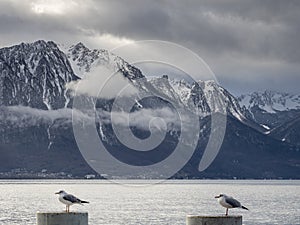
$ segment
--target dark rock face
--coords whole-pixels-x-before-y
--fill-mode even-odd
[[[296,118],[291,119],[287,122],[286,123],[279,126],[270,131],[269,135],[281,141],[282,142],[286,142],[292,145],[294,145],[300,147],[300,113],[297,114],[299,115],[294,117]]]
[[[203,147],[199,147],[190,161],[191,165],[187,165],[183,170],[193,170],[193,172],[188,172],[185,174],[197,174],[197,177],[214,178],[226,178],[231,179],[235,177],[245,179],[249,178],[260,179],[266,179],[291,178],[298,179],[299,177],[297,166],[300,162],[299,155],[299,147],[277,140],[241,123],[233,117],[228,117],[227,122],[227,129],[222,146],[219,153],[213,163],[208,169],[201,173],[194,169],[199,162],[199,157],[201,157]]]
[[[205,93],[204,93],[202,88],[201,88],[199,83],[195,82],[192,86],[191,90],[191,94],[189,100],[192,105],[196,106],[197,111],[203,113],[210,113],[211,111],[209,106],[207,102],[205,97]]]

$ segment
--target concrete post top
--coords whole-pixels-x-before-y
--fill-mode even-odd
[[[186,225],[242,225],[242,216],[240,215],[228,215],[230,216],[222,215],[217,215],[213,216],[209,215],[187,215],[186,220]]]
[[[187,217],[192,218],[240,218],[243,216],[241,215],[227,215],[229,216],[223,215],[217,215],[213,216],[207,215],[187,215]]]
[[[70,213],[62,212],[37,212],[37,225],[76,225],[88,225],[88,213],[86,212],[68,212]]]
[[[88,212],[67,212],[63,211],[55,212],[42,212],[38,211],[37,214],[44,215],[48,214],[55,215],[63,214],[63,215],[67,214],[72,215],[77,215],[88,214]]]

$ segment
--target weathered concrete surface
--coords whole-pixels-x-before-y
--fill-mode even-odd
[[[37,225],[88,225],[88,213],[86,212],[68,212],[70,213],[62,212],[37,212]]]
[[[186,218],[186,225],[242,225],[242,216],[206,216],[192,215],[188,215]]]

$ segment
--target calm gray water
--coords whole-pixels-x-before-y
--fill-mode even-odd
[[[228,212],[232,214],[243,214],[243,224],[251,224],[255,225],[262,224],[300,224],[300,181],[229,181],[219,180],[209,181],[205,180],[181,181],[170,181],[159,184],[146,184],[142,181],[131,181],[129,185],[113,183],[108,181],[93,181],[82,180],[76,181],[22,180],[1,180],[0,185],[0,224],[16,225],[35,224],[36,211],[63,211],[64,207],[53,193],[62,189],[90,202],[87,206],[71,206],[71,211],[89,211],[89,225],[120,225],[153,224],[184,225],[186,214],[221,215],[226,211],[218,204],[214,196],[220,193],[224,193],[234,196],[251,210],[233,209]]]

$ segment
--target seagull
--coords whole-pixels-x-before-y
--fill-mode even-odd
[[[241,208],[247,210],[249,209],[241,205],[241,203],[237,200],[230,196],[228,196],[224,194],[220,194],[219,196],[215,196],[215,198],[218,198],[218,202],[224,207],[226,208],[226,214],[224,215],[228,216],[228,209],[231,208]]]
[[[60,191],[55,193],[55,194],[59,194],[59,201],[66,205],[66,212],[69,212],[70,205],[77,204],[79,204],[83,205],[83,203],[89,203],[89,202],[81,200],[74,196],[65,192],[66,191],[62,190]]]

